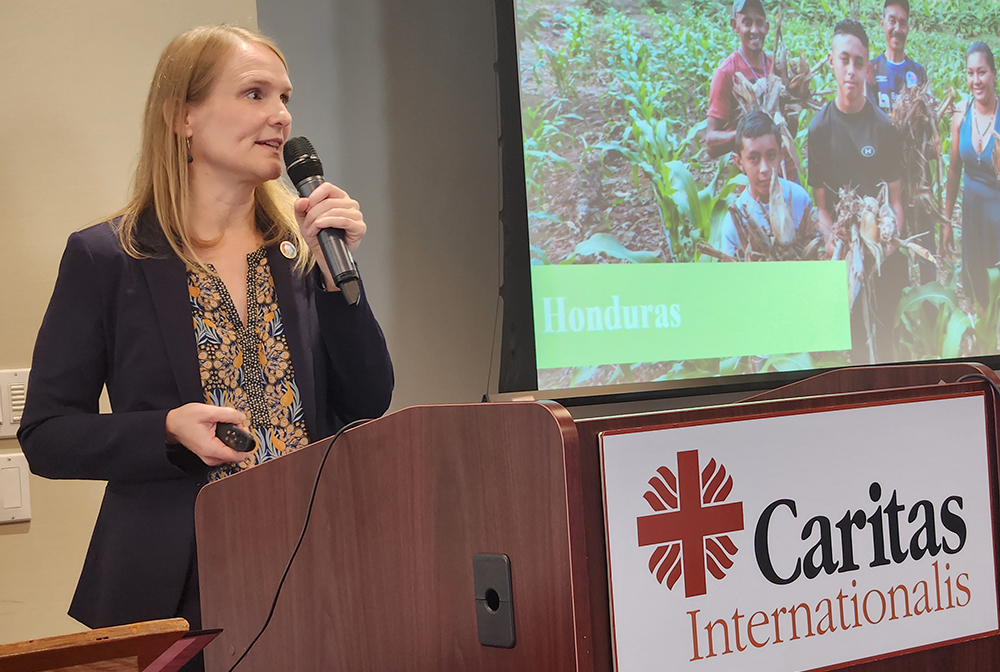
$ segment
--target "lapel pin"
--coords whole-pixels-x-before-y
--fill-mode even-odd
[[[290,241],[284,241],[280,244],[279,249],[283,256],[289,259],[295,259],[297,252],[296,248]]]

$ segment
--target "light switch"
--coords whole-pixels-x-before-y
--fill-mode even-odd
[[[8,386],[11,414],[11,422],[14,424],[19,424],[23,413],[26,394],[26,383],[13,383]]]
[[[24,407],[30,369],[0,370],[0,439],[14,437],[19,428]]]
[[[0,524],[29,521],[31,518],[29,484],[29,471],[27,462],[23,453],[0,453]]]

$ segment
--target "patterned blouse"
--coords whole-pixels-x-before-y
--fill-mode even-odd
[[[261,248],[248,256],[248,309],[247,324],[243,324],[224,284],[218,276],[201,271],[188,270],[188,286],[200,367],[200,374],[207,404],[232,407],[248,416],[257,447],[243,462],[212,468],[210,480],[217,480],[307,445],[308,440],[300,394],[297,387],[265,248]]]

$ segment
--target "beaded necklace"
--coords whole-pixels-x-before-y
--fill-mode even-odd
[[[974,148],[977,154],[977,160],[981,162],[983,154],[989,141],[988,137],[992,134],[995,125],[998,108],[1000,105],[1000,98],[995,98],[993,112],[987,117],[979,113],[976,109],[975,102],[971,101],[972,110],[973,114]],[[981,128],[980,121],[987,118],[990,120]]]
[[[761,78],[757,73],[753,66],[749,63],[742,52],[742,46],[736,50],[743,61],[747,66],[753,76],[751,83],[755,82]],[[767,78],[767,69],[766,56],[762,52],[763,71],[764,73],[763,78]]]

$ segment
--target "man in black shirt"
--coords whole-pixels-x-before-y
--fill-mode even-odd
[[[896,215],[897,233],[903,229],[903,209],[901,199],[902,153],[901,137],[886,115],[865,96],[865,83],[869,73],[868,38],[861,24],[853,20],[843,20],[836,25],[829,58],[837,83],[837,96],[819,112],[810,126],[808,138],[808,183],[814,190],[814,201],[818,210],[819,227],[827,241],[828,250],[832,253],[835,243],[833,231],[840,188],[853,187],[859,196],[877,196],[882,183],[888,183],[889,203]],[[895,311],[908,280],[907,259],[893,247],[873,282],[875,304],[876,332],[875,352],[877,361],[893,361],[893,332]],[[851,317],[852,343],[852,363],[869,363],[866,331],[860,301],[856,301]]]

